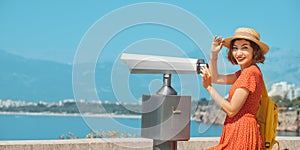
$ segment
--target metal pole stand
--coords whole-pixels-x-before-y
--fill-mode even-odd
[[[121,58],[130,70],[131,74],[163,74],[163,86],[154,94],[143,94],[142,99],[142,119],[141,137],[151,139],[153,139],[153,150],[177,150],[177,141],[188,141],[190,138],[190,124],[191,96],[178,96],[176,91],[171,86],[171,74],[198,74],[200,66],[206,65],[203,59],[199,59],[183,58],[162,56],[131,54],[123,53]]]
[[[153,150],[177,150],[177,141],[189,140],[190,134],[190,114],[191,96],[178,96],[176,91],[171,87],[171,74],[163,74],[163,86],[153,95],[143,95],[142,102],[142,111],[144,112],[142,115],[142,130],[141,136],[144,138],[148,138],[153,139]]]
[[[158,95],[177,95],[177,92],[172,88],[171,83],[171,74],[164,74],[163,77],[163,85],[157,92]],[[177,141],[169,141],[155,140],[154,138],[153,143],[153,150],[177,150]]]

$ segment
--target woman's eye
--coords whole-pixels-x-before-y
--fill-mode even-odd
[[[247,50],[249,48],[245,46],[246,47],[242,47],[243,50]]]

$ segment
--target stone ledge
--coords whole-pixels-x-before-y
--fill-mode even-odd
[[[3,150],[63,150],[152,150],[152,139],[136,138],[112,138],[110,139],[85,139],[63,140],[39,140],[17,141],[0,141],[0,149]],[[178,141],[178,150],[201,150],[215,145],[218,143],[219,137],[203,137],[199,138],[192,138],[188,141]],[[281,150],[285,149],[292,150],[298,150],[300,146],[300,137],[277,137],[277,139],[280,143]],[[273,149],[277,149],[276,145]]]

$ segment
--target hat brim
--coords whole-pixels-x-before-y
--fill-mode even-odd
[[[266,54],[269,50],[269,46],[266,44],[258,40],[251,38],[250,38],[246,36],[236,36],[232,37],[223,39],[223,45],[229,49],[230,48],[230,44],[232,40],[237,39],[246,39],[252,41],[257,44],[260,48],[262,50],[263,54]]]

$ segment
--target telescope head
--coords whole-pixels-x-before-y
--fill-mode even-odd
[[[157,56],[155,55],[147,55],[133,54],[123,53],[121,57],[121,60],[127,65],[130,70],[131,74],[199,74],[200,68],[201,67],[206,65],[208,66],[203,59],[182,58],[178,57]]]

